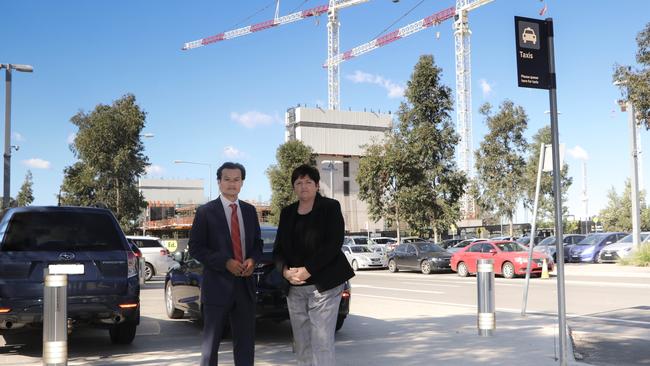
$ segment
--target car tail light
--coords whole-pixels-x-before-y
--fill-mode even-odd
[[[350,290],[348,289],[344,289],[346,290],[343,290],[342,294],[342,298],[346,299],[350,298],[351,294]]]
[[[168,249],[161,249],[160,251],[160,255],[164,256],[168,256],[170,253]]]
[[[122,309],[129,309],[136,308],[138,307],[138,303],[127,303],[123,304],[119,304],[119,307]]]
[[[11,308],[0,308],[0,313],[9,313],[11,310]]]
[[[133,277],[138,275],[137,264],[138,259],[135,253],[129,251],[127,254],[128,273],[128,277]]]

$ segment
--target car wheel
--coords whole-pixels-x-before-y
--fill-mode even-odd
[[[145,265],[144,273],[145,281],[150,281],[154,274],[154,269],[152,265],[151,264],[147,262]]]
[[[457,272],[458,276],[463,277],[467,277],[469,274],[466,264],[463,262],[459,262],[457,266]]]
[[[424,260],[421,264],[421,272],[424,274],[431,274],[432,272],[432,270],[430,262],[428,260]]]
[[[184,311],[179,309],[175,308],[174,303],[172,290],[172,286],[171,282],[167,282],[165,289],[165,305],[167,316],[172,319],[181,319],[184,315]]]
[[[394,273],[399,271],[399,270],[394,260],[392,258],[390,261],[389,259],[388,267],[389,271]]]
[[[502,274],[504,278],[510,279],[514,277],[515,271],[514,265],[510,262],[505,262],[502,267]]]
[[[356,260],[353,260],[351,265],[353,270],[356,271],[358,271],[359,267],[358,268],[358,264]]]
[[[337,318],[335,330],[338,331],[342,328],[345,318],[345,316],[339,315]]]
[[[137,324],[133,322],[124,322],[124,323],[113,325],[109,330],[110,339],[113,344],[130,344],[133,342],[136,332]]]

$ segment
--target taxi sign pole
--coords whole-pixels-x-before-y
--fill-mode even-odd
[[[549,74],[550,80],[550,85],[549,94],[552,142],[553,180],[553,188],[555,204],[555,223],[557,271],[558,311],[559,333],[559,359],[561,366],[567,366],[567,338],[566,315],[565,292],[563,236],[562,217],[561,171],[560,162],[558,120],[556,86],[556,79],[554,57],[554,40],[553,21],[551,17],[544,20],[547,28]]]

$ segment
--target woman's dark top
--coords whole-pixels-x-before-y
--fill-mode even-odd
[[[293,267],[299,267],[304,266],[312,276],[307,280],[321,292],[331,289],[343,283],[353,277],[354,273],[341,249],[344,237],[344,222],[339,202],[317,194],[312,211],[304,216],[297,213],[298,202],[293,203],[282,210],[274,247],[274,261],[281,274],[284,266]]]

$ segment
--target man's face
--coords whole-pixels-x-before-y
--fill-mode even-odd
[[[218,182],[219,188],[222,195],[226,198],[231,201],[235,201],[237,198],[243,184],[241,173],[240,169],[232,169],[224,168],[221,173],[221,178]]]
[[[314,199],[319,188],[319,185],[312,180],[307,174],[295,180],[293,187],[294,191],[298,198],[302,201],[308,201]]]

